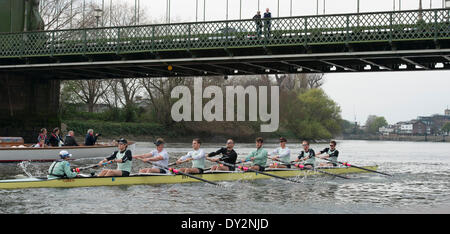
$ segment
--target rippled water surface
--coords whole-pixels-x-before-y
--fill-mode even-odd
[[[340,141],[337,147],[340,152],[339,160],[349,162],[355,165],[379,165],[379,170],[395,175],[391,177],[370,173],[349,175],[350,181],[328,176],[312,176],[305,178],[300,178],[301,184],[275,179],[247,181],[220,182],[223,186],[219,187],[201,183],[174,184],[168,185],[145,185],[79,188],[49,188],[10,190],[0,190],[0,213],[175,213],[450,213],[450,143],[355,141]],[[25,162],[20,164],[0,164],[0,179],[13,178],[20,174],[38,176],[45,175],[50,163],[33,163]],[[190,150],[190,143],[166,145],[172,161]],[[236,150],[240,157],[255,149],[254,144],[236,144]],[[153,147],[150,143],[143,142],[137,144],[135,153],[149,152]],[[100,159],[83,159],[72,161],[72,166],[83,166],[98,162]],[[202,148],[207,152],[215,151],[219,144],[203,144]],[[136,172],[146,164],[134,161],[133,171]],[[300,144],[287,144],[291,151],[299,152]],[[328,144],[311,144],[312,148],[318,152]],[[264,147],[270,151],[278,144],[266,143]]]

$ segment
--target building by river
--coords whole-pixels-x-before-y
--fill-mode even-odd
[[[379,129],[379,133],[383,135],[390,135],[394,134],[401,135],[439,135],[443,134],[441,130],[444,125],[448,122],[450,122],[450,109],[447,108],[444,112],[444,115],[440,114],[436,114],[431,116],[417,116],[419,118],[408,121],[403,121],[399,122],[394,125],[390,125]]]

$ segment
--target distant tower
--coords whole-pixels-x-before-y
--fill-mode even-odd
[[[447,109],[445,111],[445,116],[450,116],[450,110],[447,106]]]

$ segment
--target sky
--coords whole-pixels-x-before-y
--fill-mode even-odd
[[[419,72],[390,72],[368,73],[331,73],[325,75],[326,81],[322,88],[342,109],[342,118],[364,124],[369,115],[383,116],[391,124],[433,114],[443,114],[445,109],[450,106],[450,71],[423,71]],[[198,0],[198,9],[196,13],[196,0],[170,0],[170,22],[189,22],[196,21],[196,14],[198,22],[203,20],[204,1],[206,2],[205,21],[226,20],[226,4],[227,0]],[[258,0],[242,0],[242,13],[239,6],[241,0],[228,0],[228,19],[239,19],[241,14],[242,18],[252,18],[258,8]],[[166,4],[167,0],[140,0],[141,9],[151,16],[151,21],[165,22],[167,9]],[[399,0],[360,0],[360,12],[387,11],[393,11],[395,1],[395,10],[399,10]],[[357,11],[357,0],[325,0],[325,14],[348,13],[353,13]],[[278,0],[259,0],[261,12],[268,7],[271,11],[273,17],[290,15],[290,0],[279,0],[281,9],[277,10]],[[292,0],[292,16],[316,15],[316,0]],[[419,0],[401,0],[401,10],[419,9]],[[423,0],[423,9],[433,8],[442,8],[443,0]],[[135,0],[112,0],[113,4],[120,1],[134,5]],[[323,14],[324,7],[323,0],[319,0],[319,14]],[[91,0],[100,4],[102,0]],[[105,0],[105,5],[109,4],[110,0]]]

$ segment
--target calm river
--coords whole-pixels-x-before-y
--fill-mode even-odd
[[[252,181],[220,182],[225,188],[201,183],[98,187],[60,189],[48,188],[13,190],[0,190],[0,213],[66,213],[70,214],[87,213],[258,213],[450,213],[450,143],[367,141],[339,141],[337,147],[340,152],[339,159],[357,165],[379,165],[379,171],[390,173],[394,178],[372,173],[355,174],[349,175],[350,181],[328,176],[314,176],[302,179],[303,183],[299,184],[273,179]],[[0,164],[0,178],[12,178],[18,174],[38,176],[45,175],[50,163],[24,163],[20,164]],[[171,156],[171,162],[190,150],[190,142],[181,144],[167,144],[166,148]],[[255,149],[254,144],[236,144],[235,148],[240,157]],[[155,147],[146,141],[136,144],[135,154],[149,151]],[[100,159],[83,159],[73,161],[71,166],[83,166],[98,162]],[[203,144],[202,148],[207,152],[215,151],[221,144]],[[300,148],[300,143],[288,143],[288,147],[296,153],[290,156],[294,159]],[[329,144],[312,144],[311,147],[317,152]],[[133,167],[135,172],[144,167],[143,163],[134,161]],[[278,144],[268,143],[263,146],[271,152]]]

